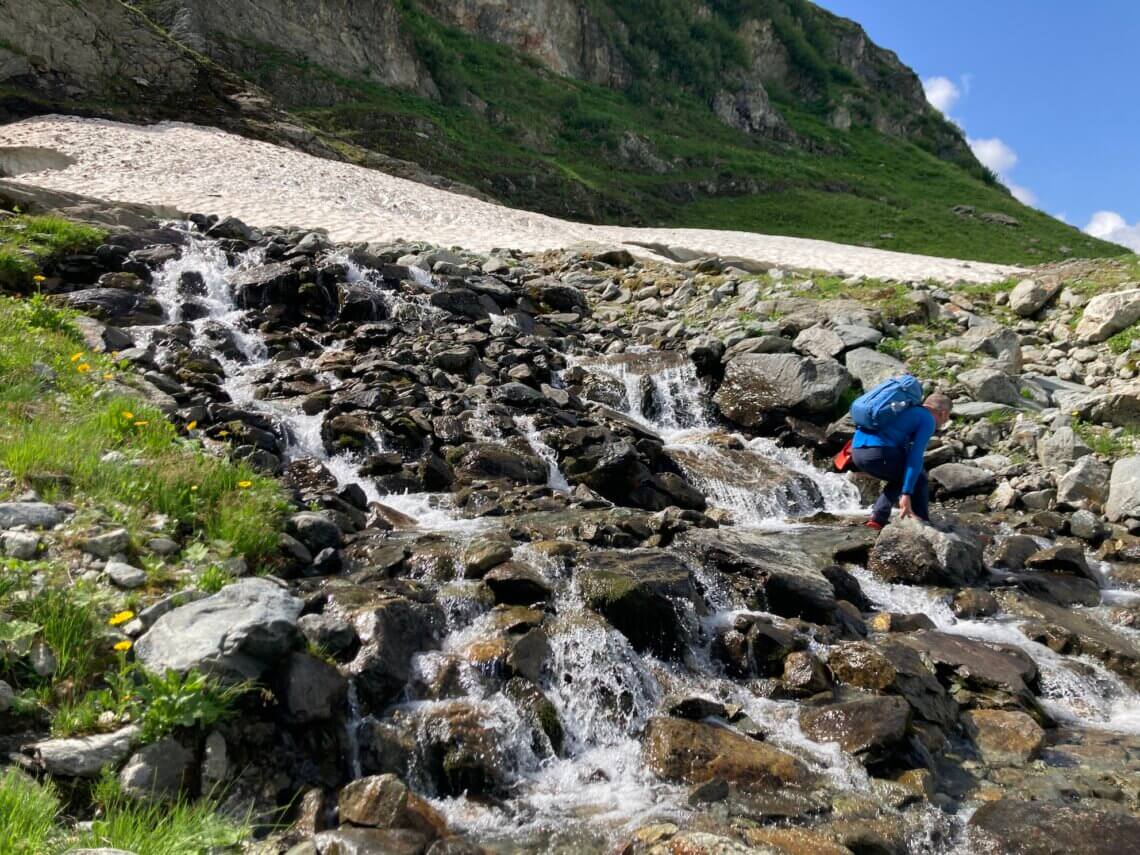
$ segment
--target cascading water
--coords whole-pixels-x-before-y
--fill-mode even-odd
[[[498,631],[489,605],[475,593],[478,580],[441,582],[436,597],[446,616],[446,634],[436,650],[418,654],[405,696],[389,709],[367,709],[350,683],[346,732],[348,772],[355,777],[363,772],[360,744],[366,725],[398,717],[415,722],[418,743],[409,777],[454,826],[506,851],[544,851],[562,839],[591,852],[608,847],[619,833],[650,820],[683,819],[690,810],[683,787],[662,782],[646,769],[639,733],[669,695],[699,695],[737,706],[764,730],[768,741],[798,757],[840,790],[871,793],[871,782],[861,764],[833,743],[814,742],[800,730],[798,703],[765,699],[726,675],[709,650],[714,633],[740,615],[739,604],[714,569],[696,565],[691,570],[706,594],[699,642],[678,662],[664,662],[634,649],[625,637],[587,607],[569,571],[559,560],[529,545],[515,545],[512,561],[537,571],[554,591],[544,625],[550,651],[540,683],[563,728],[563,751],[555,754],[547,737],[482,667],[484,642]],[[844,478],[817,470],[800,454],[769,441],[719,433],[708,418],[704,392],[691,362],[677,355],[633,352],[619,357],[580,357],[570,362],[616,380],[626,396],[625,415],[662,437],[675,462],[714,504],[729,510],[739,527],[770,527],[823,510],[841,513],[858,509],[858,496]],[[172,320],[179,321],[186,287],[194,287],[203,315],[189,322],[193,346],[211,350],[225,370],[224,387],[235,403],[274,418],[287,438],[287,458],[313,457],[327,467],[341,486],[351,484],[418,521],[418,532],[450,537],[456,555],[483,536],[506,533],[494,519],[460,520],[443,494],[380,495],[350,455],[328,456],[321,435],[322,417],[255,395],[259,375],[272,368],[264,341],[243,326],[245,313],[235,305],[228,282],[235,270],[261,263],[260,251],[239,254],[235,265],[215,242],[192,235],[181,257],[166,264],[156,276],[158,297]],[[1013,621],[957,621],[945,602],[925,589],[884,584],[865,571],[855,571],[867,595],[884,609],[927,614],[942,631],[1019,646],[1037,661],[1048,705],[1055,716],[1085,726],[1140,733],[1140,698],[1098,662],[1061,656],[1026,639]],[[472,725],[484,732],[506,795],[494,802],[434,792],[433,751]],[[376,274],[343,255],[331,258],[345,266],[349,284],[370,289],[400,325],[427,331],[440,312],[420,299],[437,286],[429,273],[414,267],[411,275],[423,294],[409,298],[383,288]],[[522,436],[548,467],[547,487],[569,491],[555,455],[530,417],[516,417],[513,430],[482,403],[469,415],[468,432],[491,444]],[[931,811],[927,838],[944,842],[914,841],[914,852],[947,852],[944,818]],[[338,381],[306,357],[300,364],[334,392]],[[210,345],[210,330],[227,335],[235,347],[223,354]],[[491,322],[492,335],[510,334],[517,325],[498,315]],[[457,668],[455,685],[433,695],[427,687],[441,684],[451,668]]]

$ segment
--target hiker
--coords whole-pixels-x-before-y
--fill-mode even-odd
[[[944,427],[950,417],[952,402],[946,395],[937,393],[928,396],[921,407],[922,387],[915,378],[907,375],[883,382],[852,404],[852,417],[857,427],[850,449],[851,463],[860,471],[885,482],[882,493],[874,504],[871,518],[865,525],[879,531],[889,522],[892,506],[897,504],[901,518],[914,517],[929,521],[928,481],[924,468],[924,452],[935,431]]]

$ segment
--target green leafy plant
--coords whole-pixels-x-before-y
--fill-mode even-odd
[[[216,593],[235,581],[235,577],[221,566],[216,564],[210,564],[197,578],[197,589],[210,594]]]
[[[207,726],[231,716],[237,699],[251,689],[251,683],[223,686],[196,670],[183,675],[173,671],[168,671],[161,675],[144,672],[142,683],[136,690],[139,701],[138,719],[142,727],[142,738],[147,741],[152,741],[179,727]]]

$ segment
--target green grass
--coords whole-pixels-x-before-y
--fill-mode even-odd
[[[55,789],[51,784],[42,785],[13,767],[0,772],[0,855],[39,855],[59,850],[51,845],[60,833],[55,821],[61,810],[61,804]]]
[[[284,508],[283,494],[277,482],[254,472],[248,465],[207,455],[159,412],[129,397],[122,370],[104,357],[86,352],[68,332],[67,315],[29,302],[0,298],[0,463],[21,484],[36,485],[49,500],[76,495],[117,507],[125,523],[136,523],[153,512],[167,515],[173,522],[213,540],[225,541],[252,562],[260,561],[274,551]],[[118,459],[107,461],[107,452],[117,452]],[[47,370],[55,375],[45,380]]]
[[[135,800],[124,794],[113,774],[104,775],[94,786],[93,799],[99,813],[88,830],[78,831],[62,823],[62,804],[56,788],[50,781],[42,784],[12,768],[0,772],[0,855],[50,855],[74,849],[115,848],[133,852],[137,855],[202,855],[236,848],[253,834],[250,823],[220,816],[214,802],[207,798],[192,803],[182,800],[171,803]]]
[[[1111,352],[1117,355],[1123,354],[1131,350],[1132,346],[1140,337],[1140,323],[1136,323],[1109,338],[1105,342]]]
[[[106,235],[104,231],[54,216],[39,216],[19,215],[14,217],[0,219],[0,287],[16,288],[29,285],[45,261],[59,255],[90,250],[102,242]]]
[[[1026,207],[984,177],[906,141],[857,127],[845,132],[834,129],[802,98],[787,98],[776,106],[806,146],[748,135],[716,121],[702,92],[708,72],[690,50],[685,52],[688,71],[671,66],[625,92],[557,76],[532,59],[445,26],[403,2],[404,22],[417,51],[444,92],[440,101],[346,77],[259,44],[240,45],[263,60],[246,73],[269,88],[287,78],[319,86],[297,86],[289,91],[333,90],[336,104],[287,104],[304,119],[362,147],[413,160],[429,170],[469,184],[509,204],[581,221],[735,229],[817,238],[990,261],[1028,263],[1077,256],[1117,255],[1126,252]],[[1022,227],[999,226],[951,213],[953,205],[974,205],[979,212],[1001,212],[1018,218]],[[633,137],[642,141],[662,171],[621,153]],[[698,46],[706,33],[692,34]],[[731,55],[716,61],[731,66]]]

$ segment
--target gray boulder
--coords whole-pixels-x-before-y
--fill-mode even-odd
[[[43,502],[5,502],[0,504],[0,529],[8,529],[20,526],[26,526],[30,528],[53,528],[64,519],[64,513],[54,506]]]
[[[135,652],[140,662],[151,672],[177,671],[183,673],[196,669],[226,680],[238,681],[258,678],[269,665],[276,662],[291,650],[300,637],[297,621],[304,603],[268,579],[248,578],[228,586],[213,596],[179,607],[161,617],[136,643]]]
[[[875,542],[868,561],[868,568],[885,581],[913,584],[964,586],[972,584],[980,579],[984,572],[981,547],[975,539],[961,536],[954,532],[945,532],[915,520],[901,520],[887,526]]]
[[[1020,282],[1013,288],[1009,295],[1009,307],[1017,314],[1022,317],[1031,317],[1047,305],[1060,291],[1060,281],[1040,282],[1036,280],[1028,279]]]
[[[859,383],[865,391],[891,377],[906,373],[906,365],[899,360],[887,354],[865,347],[859,347],[847,353],[845,360],[846,369]]]
[[[50,774],[76,778],[97,778],[106,766],[116,766],[129,756],[140,736],[140,730],[135,724],[110,733],[78,738],[52,739],[32,744],[30,748],[36,761]]]
[[[808,328],[799,333],[793,342],[794,349],[802,354],[823,359],[838,357],[846,348],[844,341],[837,332],[824,325],[817,325]]]
[[[136,798],[157,797],[175,797],[187,780],[195,756],[173,738],[168,737],[145,746],[132,755],[119,774],[119,780],[124,792]]]
[[[758,425],[766,413],[775,410],[789,410],[812,414],[825,413],[835,408],[842,394],[850,386],[850,374],[833,359],[813,359],[790,354],[755,354],[738,355],[728,362],[724,381],[713,399],[724,415],[733,421],[747,427]]]
[[[1079,340],[1092,343],[1102,342],[1140,320],[1140,287],[1093,297],[1085,307],[1080,321],[1076,329],[1076,336]]]
[[[994,473],[976,466],[960,463],[946,463],[935,467],[929,473],[929,479],[936,486],[939,495],[947,497],[973,495],[991,492],[997,482]]]
[[[1042,465],[1060,470],[1091,453],[1090,449],[1071,427],[1062,426],[1051,434],[1038,440],[1037,445],[1038,458]]]
[[[1105,508],[1105,514],[1110,521],[1117,521],[1130,517],[1140,517],[1140,455],[1116,460],[1111,472],[1108,498]]]
[[[278,670],[278,684],[274,693],[281,701],[290,719],[299,723],[329,720],[342,711],[347,693],[347,680],[334,666],[309,654],[295,651],[288,656],[283,667]]]
[[[1057,481],[1057,501],[1069,505],[1077,505],[1085,502],[1101,505],[1107,500],[1111,473],[1111,467],[1090,455],[1084,455]]]
[[[977,368],[959,373],[956,378],[964,385],[975,400],[1005,404],[1016,407],[1024,403],[1017,388],[1006,373],[992,368]]]
[[[104,572],[113,584],[117,587],[125,589],[132,589],[144,586],[147,581],[147,575],[145,571],[124,562],[112,559],[108,561],[104,568]]]

